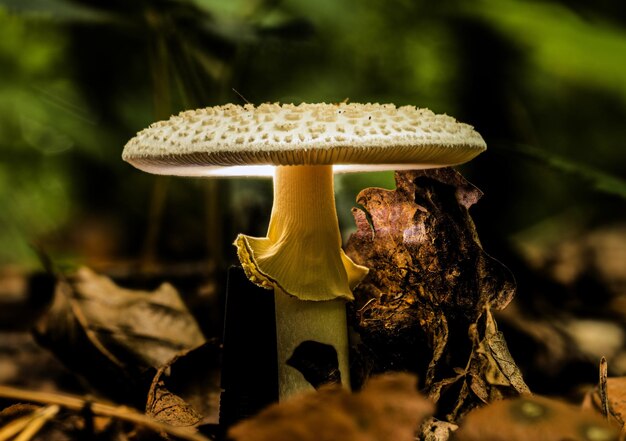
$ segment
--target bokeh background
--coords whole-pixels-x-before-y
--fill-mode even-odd
[[[488,151],[459,170],[486,194],[472,212],[484,248],[512,269],[518,281],[518,299],[529,314],[568,314],[587,324],[610,315],[618,323],[587,344],[612,355],[610,370],[626,373],[623,345],[626,305],[626,9],[620,1],[542,0],[413,1],[409,0],[135,0],[0,0],[0,267],[34,272],[42,267],[42,257],[61,269],[87,265],[114,276],[152,272],[164,276],[204,267],[219,280],[224,268],[236,260],[231,242],[237,233],[263,234],[271,205],[271,182],[251,179],[206,180],[157,177],[139,172],[121,160],[123,145],[139,130],[180,110],[235,102],[389,102],[427,107],[474,125],[487,141]],[[340,220],[346,236],[353,227],[350,211],[359,190],[368,186],[393,187],[393,173],[339,176],[336,182]],[[577,374],[592,377],[596,353],[592,352]],[[518,358],[525,354],[519,345],[511,349]]]

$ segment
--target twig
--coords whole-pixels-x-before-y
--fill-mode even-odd
[[[60,409],[58,405],[53,405],[38,409],[28,414],[13,420],[1,428],[0,429],[0,441],[6,441],[20,434],[16,440],[20,438],[23,441],[31,439],[43,426],[46,422],[52,418]]]
[[[607,378],[608,364],[606,359],[603,355],[600,362],[599,375],[599,393],[601,405],[601,413],[608,421],[609,417],[609,405],[607,387]]]
[[[4,426],[0,428],[0,441],[6,441],[12,438],[21,431],[32,421],[35,416],[36,412],[15,419],[10,422]]]
[[[190,428],[177,427],[157,421],[126,406],[118,406],[96,402],[89,402],[91,410],[95,415],[110,417],[130,422],[153,430],[157,432],[163,432],[181,439],[189,441],[210,441],[209,438],[197,433],[193,433]],[[56,405],[76,411],[81,411],[88,402],[80,397],[70,395],[24,390],[6,386],[0,385],[0,398]]]
[[[42,429],[45,424],[49,421],[59,412],[60,408],[58,405],[50,405],[42,409],[36,417],[32,419],[16,438],[15,437],[14,441],[29,441]]]

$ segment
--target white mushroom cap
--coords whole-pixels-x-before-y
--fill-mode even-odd
[[[246,175],[263,174],[262,167],[253,166],[334,164],[342,171],[380,170],[437,167],[458,164],[468,161],[486,149],[485,141],[471,126],[458,122],[448,115],[436,115],[432,111],[411,106],[396,107],[392,104],[269,104],[237,106],[232,104],[182,112],[168,120],[155,123],[140,132],[125,145],[123,159],[138,168],[151,173],[183,176]]]

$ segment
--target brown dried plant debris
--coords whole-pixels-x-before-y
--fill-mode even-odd
[[[161,367],[153,380],[148,396],[146,407],[146,413],[157,420],[175,426],[195,426],[201,423],[208,424],[217,424],[219,419],[220,392],[220,349],[217,342],[212,341],[176,357]]]
[[[618,441],[618,430],[595,413],[586,411],[574,406],[555,400],[537,396],[527,396],[515,399],[498,401],[469,413],[462,421],[460,427],[456,432],[453,439],[457,441],[578,441]]]
[[[71,440],[150,441],[178,439],[190,441],[210,441],[193,428],[172,426],[155,420],[127,406],[117,405],[73,395],[27,390],[0,385],[0,399],[20,403],[37,403],[44,406],[16,404],[0,412],[0,439],[56,441]]]
[[[592,409],[604,414],[604,409],[608,406],[608,420],[621,429],[622,440],[626,440],[626,377],[614,377],[606,379],[606,383],[605,400],[602,399],[603,394],[601,389],[602,385],[600,385],[586,396],[583,404],[583,408]]]
[[[435,401],[439,401],[442,395],[446,394],[446,389],[456,384],[461,386],[453,408],[445,417],[450,421],[457,421],[466,413],[476,407],[509,397],[520,395],[529,394],[530,390],[524,381],[521,373],[510,354],[503,335],[498,330],[490,310],[486,308],[484,316],[475,324],[470,325],[469,331],[472,342],[472,349],[467,366],[463,369],[456,368],[457,376],[447,378],[436,383],[431,387],[429,396]]]
[[[42,407],[24,404],[16,404],[6,408],[0,412],[0,440],[32,440],[37,441],[42,440],[53,441],[70,440],[68,433],[77,431],[75,421],[62,420],[57,417],[61,408],[56,405],[51,405]]]
[[[414,376],[402,373],[380,375],[371,379],[360,393],[351,394],[338,386],[324,386],[320,391],[304,394],[268,408],[255,417],[238,424],[229,431],[229,438],[235,441],[379,441],[413,441],[420,422],[433,412],[433,404],[416,392],[416,380]]]
[[[59,280],[51,308],[37,323],[35,334],[39,342],[49,349],[73,372],[86,378],[92,386],[116,401],[131,403],[143,406],[150,379],[144,376],[153,377],[156,370],[181,352],[201,345],[205,340],[195,320],[188,310],[174,287],[166,282],[152,292],[126,289],[118,286],[110,279],[84,267],[71,276]]]
[[[159,381],[153,385],[146,408],[146,413],[158,421],[179,427],[192,427],[198,424],[202,420],[202,416],[196,412],[190,404],[186,402],[180,397],[170,392],[166,387],[163,381]]]
[[[361,339],[356,358],[361,370],[360,375],[366,378],[370,373],[391,370],[406,370],[417,372],[424,381],[424,389],[430,397],[438,402],[449,389],[451,395],[439,404],[438,415],[456,418],[476,405],[505,396],[515,396],[527,389],[490,314],[491,309],[502,309],[509,303],[515,293],[515,282],[510,271],[483,250],[468,210],[483,194],[452,168],[396,172],[396,190],[373,188],[363,190],[356,199],[361,208],[352,209],[358,229],[349,239],[345,252],[357,263],[370,268],[370,273],[354,292],[356,301],[351,313],[352,324]]]
[[[418,439],[421,441],[447,441],[451,439],[452,435],[459,427],[455,424],[438,420],[434,418],[427,418],[418,431]]]

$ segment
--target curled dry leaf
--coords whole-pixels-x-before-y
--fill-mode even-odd
[[[444,169],[396,172],[396,191],[373,188],[362,190],[356,201],[364,208],[352,210],[359,230],[350,237],[347,248],[348,253],[376,271],[359,286],[359,292],[371,294],[374,299],[386,301],[394,299],[397,312],[394,320],[411,327],[414,323],[411,300],[427,303],[451,311],[471,322],[476,320],[486,303],[495,309],[504,308],[513,297],[515,286],[513,278],[508,269],[485,253],[481,246],[468,210],[483,194],[453,169]],[[370,304],[369,308],[388,309],[391,305]],[[402,287],[409,293],[403,294]]]
[[[352,324],[361,337],[361,346],[357,349],[363,377],[372,372],[401,369],[416,372],[425,380],[425,391],[437,402],[448,389],[458,395],[460,381],[463,389],[460,398],[449,397],[438,409],[442,415],[452,413],[452,420],[477,404],[507,395],[515,395],[527,389],[490,314],[490,309],[502,309],[509,303],[515,293],[515,283],[511,272],[483,250],[468,210],[483,194],[453,169],[443,169],[396,172],[396,190],[369,188],[359,194],[357,201],[362,208],[352,210],[358,229],[349,239],[345,252],[357,263],[371,268],[369,274],[355,291],[356,302],[351,314]]]
[[[153,388],[149,395],[149,400],[146,407],[146,413],[158,421],[179,427],[195,426],[201,421],[202,416],[195,411],[191,405],[187,403],[180,397],[170,392],[166,387],[163,381],[159,381],[153,384]]]
[[[168,362],[159,369],[151,385],[146,405],[146,413],[157,420],[175,426],[193,426],[202,423],[218,424],[220,397],[220,350],[216,342],[208,342],[203,345],[190,351],[186,351]]]
[[[495,321],[488,307],[476,324],[470,325],[469,332],[472,343],[472,349],[467,366],[463,369],[458,368],[456,376],[444,379],[432,386],[430,390],[430,397],[438,401],[445,389],[455,384],[460,385],[460,390],[453,409],[448,413],[447,418],[452,421],[456,421],[467,412],[477,406],[507,397],[529,394],[530,390],[524,381],[521,373],[510,354],[502,333],[498,331]]]
[[[229,437],[236,441],[333,441],[337,440],[350,441],[413,441],[417,429],[421,421],[433,411],[432,403],[416,393],[416,378],[410,374],[396,373],[372,378],[360,393],[351,394],[337,386],[326,386],[315,392],[304,394],[268,408],[255,417],[238,424],[230,430]]]
[[[109,278],[98,274],[87,268],[82,268],[70,277],[59,281],[51,309],[38,322],[35,331],[38,341],[51,350],[74,372],[81,375],[102,392],[118,401],[143,403],[148,385],[141,383],[147,371],[154,371],[184,350],[199,346],[205,341],[197,324],[185,306],[178,293],[170,284],[164,283],[153,292],[132,290],[119,287]]]
[[[618,441],[618,431],[595,413],[582,410],[574,406],[550,399],[537,396],[528,396],[516,399],[498,401],[489,405],[471,412],[464,418],[454,438],[457,441],[564,441]]]

